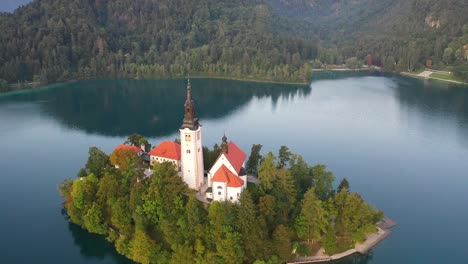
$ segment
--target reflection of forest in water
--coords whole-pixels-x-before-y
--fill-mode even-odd
[[[311,87],[314,88],[314,82],[340,79],[366,77],[370,76],[377,77],[386,77],[391,79],[396,84],[391,87],[396,100],[399,104],[400,117],[401,122],[410,122],[422,127],[422,132],[429,133],[435,129],[453,129],[456,134],[457,138],[464,146],[468,147],[468,87],[460,85],[435,81],[422,80],[397,74],[364,71],[346,72],[329,71],[327,72],[314,72]],[[430,119],[430,122],[424,121],[420,119]]]
[[[395,91],[397,98],[400,103],[400,110],[401,120],[414,123],[422,129],[419,130],[428,133],[443,130],[447,133],[453,131],[459,142],[468,148],[468,87],[464,86],[440,82],[424,81],[408,77],[402,77],[398,76],[393,78],[396,83]],[[422,123],[420,119],[427,119]]]
[[[125,136],[132,133],[139,133],[148,137],[165,136],[177,130],[182,122],[183,114],[183,106],[186,96],[186,80],[162,80],[146,81],[124,80],[99,80],[97,81],[86,81],[62,85],[58,88],[45,90],[40,92],[24,93],[0,98],[0,101],[33,101],[41,103],[41,108],[45,113],[69,127],[83,130],[89,133],[95,133],[110,136]],[[196,110],[201,121],[205,120],[222,118],[240,109],[254,98],[271,97],[274,104],[281,97],[291,98],[309,95],[312,90],[307,86],[287,85],[264,83],[254,83],[215,79],[192,79],[193,98],[196,102]]]
[[[114,247],[111,243],[107,242],[103,236],[95,234],[92,234],[83,229],[79,226],[69,222],[68,224],[68,228],[73,238],[74,244],[78,246],[80,250],[80,255],[85,258],[92,259],[96,259],[102,261],[105,259],[109,260],[113,263],[126,264],[134,263],[134,262],[119,254],[115,251]],[[65,212],[61,212],[67,219]]]

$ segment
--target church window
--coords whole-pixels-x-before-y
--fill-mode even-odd
[[[190,142],[191,140],[191,136],[188,134],[185,135],[185,140],[186,142]]]
[[[238,199],[240,196],[240,194],[238,192],[237,195]]]
[[[231,195],[230,200],[233,200],[233,197]]]
[[[221,196],[221,192],[218,192],[218,195]]]
[[[197,140],[200,140],[200,134],[201,136],[200,132],[197,132]]]
[[[218,186],[217,189],[222,189],[222,186]]]

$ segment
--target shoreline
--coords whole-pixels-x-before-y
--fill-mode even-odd
[[[55,83],[44,85],[46,86],[31,87],[27,89],[23,89],[0,92],[0,96],[5,95],[10,95],[25,92],[37,91],[45,89],[54,87],[60,85],[79,82],[82,81],[105,80],[147,80],[145,81],[154,80],[181,80],[186,78],[179,77],[181,78],[162,78],[146,79],[124,78],[111,78],[101,79],[97,78],[97,79],[72,80],[61,82]],[[277,81],[257,79],[252,79],[232,77],[214,76],[210,76],[197,75],[193,76],[190,76],[190,78],[195,79],[215,79],[228,80],[249,82],[256,83],[268,83],[275,84],[296,85],[301,85],[305,86],[310,84],[310,82],[297,82]]]
[[[424,80],[435,80],[443,82],[458,84],[463,85],[468,85],[468,83],[460,81],[444,79],[435,77],[427,76],[428,77],[417,75],[419,74],[415,74],[407,72],[399,72],[400,75],[411,77]]]
[[[190,78],[195,79],[219,79],[226,80],[243,81],[247,82],[264,83],[280,84],[293,85],[307,85],[310,83],[306,82],[297,82],[277,81],[268,80],[256,79],[241,78],[235,77],[229,77],[217,76],[213,76],[193,75],[195,76],[190,76]],[[172,79],[185,79],[183,78],[169,78]]]
[[[360,243],[356,243],[354,248],[348,250],[340,253],[334,254],[330,256],[325,254],[323,248],[320,248],[318,252],[313,256],[309,256],[297,257],[290,261],[286,264],[298,264],[319,263],[328,262],[341,259],[352,255],[358,253],[365,255],[382,241],[386,239],[391,233],[390,228],[391,228],[397,225],[397,223],[391,219],[385,217],[381,222],[376,225],[377,229],[377,232],[369,234],[364,242]]]
[[[424,80],[434,80],[442,82],[457,84],[462,85],[468,85],[468,83],[460,81],[444,79],[435,77],[427,76],[420,76],[420,75],[407,72],[399,72],[395,71],[397,72],[388,72],[389,73],[395,73],[400,75],[403,76],[411,77]],[[363,68],[359,69],[341,68],[332,68],[330,69],[312,69],[312,72],[328,72],[326,71],[335,72],[355,72],[364,71],[375,70],[383,72],[386,72],[388,71],[384,71],[380,68]]]

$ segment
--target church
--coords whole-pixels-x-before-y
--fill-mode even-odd
[[[206,174],[203,159],[202,128],[196,115],[194,100],[192,98],[192,91],[190,81],[188,79],[187,90],[187,97],[184,106],[184,116],[182,124],[180,128],[180,144],[175,142],[165,141],[161,143],[149,152],[151,165],[155,162],[170,162],[175,165],[179,175],[187,184],[190,188],[198,191],[210,200],[237,202],[241,193],[247,186],[247,176],[245,168],[246,153],[244,152],[232,141],[228,142],[225,134],[222,139],[221,152],[216,161]]]

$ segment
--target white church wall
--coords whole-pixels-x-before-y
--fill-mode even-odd
[[[227,200],[233,202],[237,202],[239,199],[240,195],[242,191],[242,187],[227,187]]]
[[[227,184],[223,182],[213,182],[212,186],[213,196],[213,200],[217,201],[221,201],[226,200],[227,188]]]

